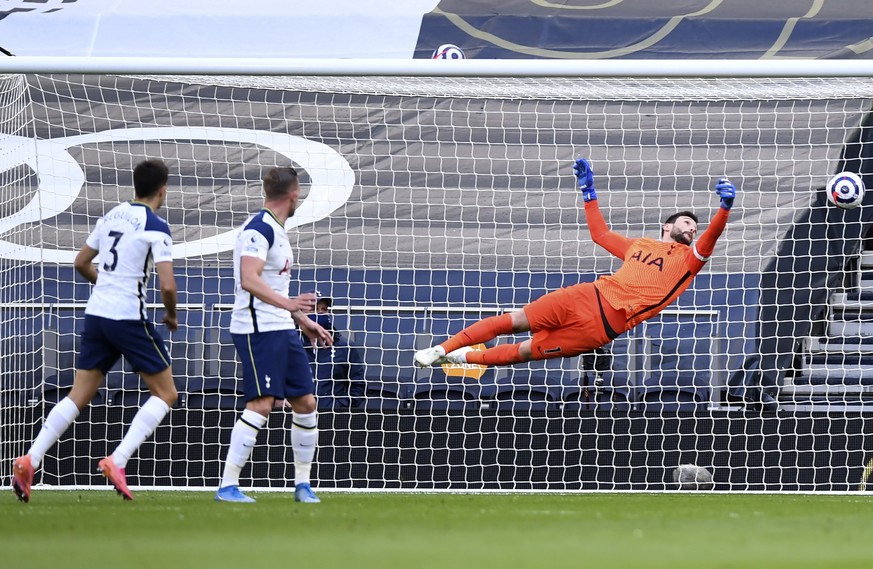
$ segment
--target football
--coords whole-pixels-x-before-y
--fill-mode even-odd
[[[673,473],[673,482],[677,484],[680,490],[711,490],[713,487],[713,480],[712,475],[706,468],[691,464],[682,464],[677,466]]]
[[[827,190],[828,200],[837,207],[844,209],[853,209],[861,205],[865,192],[865,186],[863,180],[856,174],[852,172],[840,172],[832,177],[827,184]]]
[[[443,44],[434,51],[432,55],[432,59],[465,59],[465,54],[458,46],[451,44]]]

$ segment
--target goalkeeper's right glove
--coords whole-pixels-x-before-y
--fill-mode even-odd
[[[579,186],[580,191],[582,192],[584,201],[587,202],[598,199],[594,186],[593,171],[588,161],[583,158],[577,158],[574,165],[574,170]]]
[[[732,207],[736,194],[736,187],[726,178],[720,178],[715,188],[715,193],[721,198],[720,203],[721,208],[729,211]]]

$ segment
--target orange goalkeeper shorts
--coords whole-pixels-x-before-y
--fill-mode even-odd
[[[546,359],[558,357],[572,357],[605,345],[620,334],[626,331],[626,314],[624,310],[616,309],[603,300],[593,283],[582,283],[554,291],[543,296],[523,308],[531,327],[532,336],[532,350],[534,359]]]

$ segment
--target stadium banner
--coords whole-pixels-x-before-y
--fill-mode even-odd
[[[147,3],[110,0],[10,0],[0,5],[0,47],[16,55],[194,57],[411,58],[417,42],[422,16],[434,7],[438,0],[369,0],[365,3],[346,0],[316,3],[299,0],[260,0],[254,3],[235,0],[155,0]]]
[[[236,0],[157,0],[145,3],[104,0],[6,0],[0,7],[0,48],[17,55],[80,56],[364,58],[431,58],[439,46],[454,45],[469,58],[484,59],[676,59],[873,58],[870,30],[873,26],[873,11],[868,0],[842,0],[838,3],[811,2],[812,6],[799,7],[793,2],[752,4],[709,0],[661,0],[657,3],[612,1],[563,3],[502,0],[496,10],[494,0],[370,0],[364,3],[345,0],[317,3],[294,0],[261,0],[253,3]]]

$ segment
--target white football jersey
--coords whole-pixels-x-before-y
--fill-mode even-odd
[[[88,246],[98,251],[97,261],[98,277],[86,307],[86,314],[98,316],[114,320],[146,320],[145,301],[145,289],[150,274],[155,263],[172,261],[172,236],[167,222],[155,214],[148,205],[137,202],[125,202],[114,207],[100,219],[86,241]]]
[[[270,288],[282,296],[289,297],[290,273],[293,262],[293,254],[285,228],[270,211],[265,209],[248,218],[237,235],[234,248],[234,260],[235,302],[231,318],[230,333],[245,334],[296,328],[290,312],[261,301],[242,288],[240,278],[241,256],[253,256],[265,262],[261,277]]]

